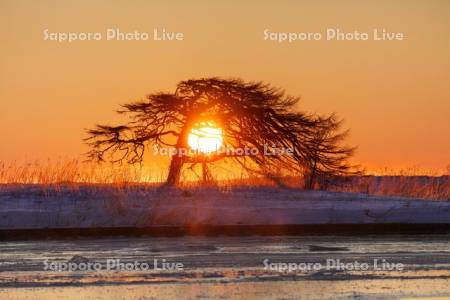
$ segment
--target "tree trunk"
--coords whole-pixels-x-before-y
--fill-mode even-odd
[[[205,184],[208,180],[208,176],[207,172],[208,172],[206,164],[206,162],[202,162],[202,169],[203,183]]]
[[[169,169],[169,173],[166,181],[166,185],[170,186],[174,186],[178,184],[180,180],[181,171],[184,161],[183,162],[183,157],[178,154],[176,154],[172,156],[172,157]]]
[[[180,181],[181,172],[183,165],[185,161],[184,152],[187,146],[187,131],[191,123],[187,121],[179,134],[177,142],[175,146],[177,151],[172,157],[169,168],[169,173],[166,182],[166,186],[173,186],[177,185]]]
[[[203,184],[209,184],[214,183],[214,179],[209,168],[208,167],[207,162],[203,161],[202,164],[202,174]]]
[[[317,159],[315,159],[313,164],[311,168],[307,171],[307,175],[305,177],[305,189],[310,190],[314,188],[317,172]]]

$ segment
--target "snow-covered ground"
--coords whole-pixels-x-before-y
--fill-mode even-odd
[[[17,229],[125,227],[179,226],[200,225],[220,226],[225,225],[287,225],[310,224],[354,224],[393,223],[450,223],[450,201],[437,201],[392,197],[383,197],[352,193],[337,193],[261,187],[253,188],[246,187],[242,188],[236,187],[229,189],[212,188],[192,189],[170,189],[154,187],[137,186],[120,189],[116,187],[61,187],[57,189],[29,186],[31,187],[4,189],[0,192],[0,230]]]

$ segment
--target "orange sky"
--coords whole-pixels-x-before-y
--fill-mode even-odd
[[[284,88],[291,94],[303,97],[299,109],[322,113],[336,112],[347,121],[345,125],[351,129],[350,144],[360,146],[354,160],[372,168],[387,166],[394,168],[410,166],[433,169],[444,169],[450,161],[450,1],[309,1],[245,1],[230,1],[212,4],[207,1],[51,1],[0,1],[0,135],[1,139],[0,160],[6,161],[74,157],[87,150],[81,141],[84,135],[83,129],[98,123],[113,123],[118,120],[114,112],[118,104],[137,99],[152,91],[165,90],[172,91],[179,80],[198,77],[219,76],[236,76],[248,80],[263,80]],[[328,28],[340,28],[345,31],[370,31],[374,28],[382,28],[406,34],[406,41],[304,41],[292,43],[263,41],[263,30],[291,32],[323,32]],[[126,31],[138,30],[152,33],[155,27],[184,33],[185,40],[168,42],[144,41],[92,41],[61,43],[43,40],[43,30],[48,28],[50,32],[101,32],[114,27]]]

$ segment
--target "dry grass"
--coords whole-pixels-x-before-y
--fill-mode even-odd
[[[344,180],[338,180],[335,182],[328,185],[325,190],[339,192],[353,192],[364,193],[374,195],[382,195],[409,197],[424,199],[437,199],[450,200],[450,176],[404,176],[393,175],[389,176],[360,176],[348,178]]]
[[[70,188],[76,190],[83,186],[95,186],[102,190],[106,187],[115,189],[119,192],[131,187],[142,186],[159,186],[164,181],[166,174],[162,172],[156,174],[145,167],[133,166],[123,166],[88,164],[73,160],[72,161],[40,162],[23,164],[13,163],[8,164],[0,162],[0,190],[19,189],[24,186],[35,185],[43,190],[50,187],[54,190]],[[443,199],[450,200],[450,175],[439,176],[434,172],[411,168],[402,170],[394,170],[384,169],[376,172],[377,175],[348,177],[335,179],[322,184],[319,189],[337,192],[354,192],[378,195],[401,196],[428,199]],[[296,176],[279,178],[276,181],[261,177],[224,179],[210,184],[223,190],[231,190],[235,187],[269,187],[282,186],[292,188],[301,188],[303,184],[303,178]],[[187,189],[204,188],[205,184],[195,180],[187,180],[180,186]]]
[[[24,163],[26,164],[13,163],[7,164],[0,161],[0,184],[40,184],[45,185],[75,183],[115,184],[138,182],[142,183],[163,181],[163,174],[156,174],[159,176],[151,176],[146,168],[137,166],[124,165],[120,166],[109,164],[103,164],[103,165],[84,163],[77,160],[59,161],[54,162],[50,161],[44,162]]]

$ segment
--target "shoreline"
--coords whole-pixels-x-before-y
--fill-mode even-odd
[[[130,227],[109,227],[87,228],[56,228],[34,229],[0,229],[0,240],[10,240],[61,239],[77,237],[112,237],[116,236],[143,237],[169,237],[192,236],[324,236],[328,235],[339,236],[389,235],[402,234],[410,235],[431,234],[446,234],[450,233],[450,223],[440,224],[413,224],[398,223],[394,224],[303,224],[267,225],[236,225],[214,226],[201,225],[177,226]]]

